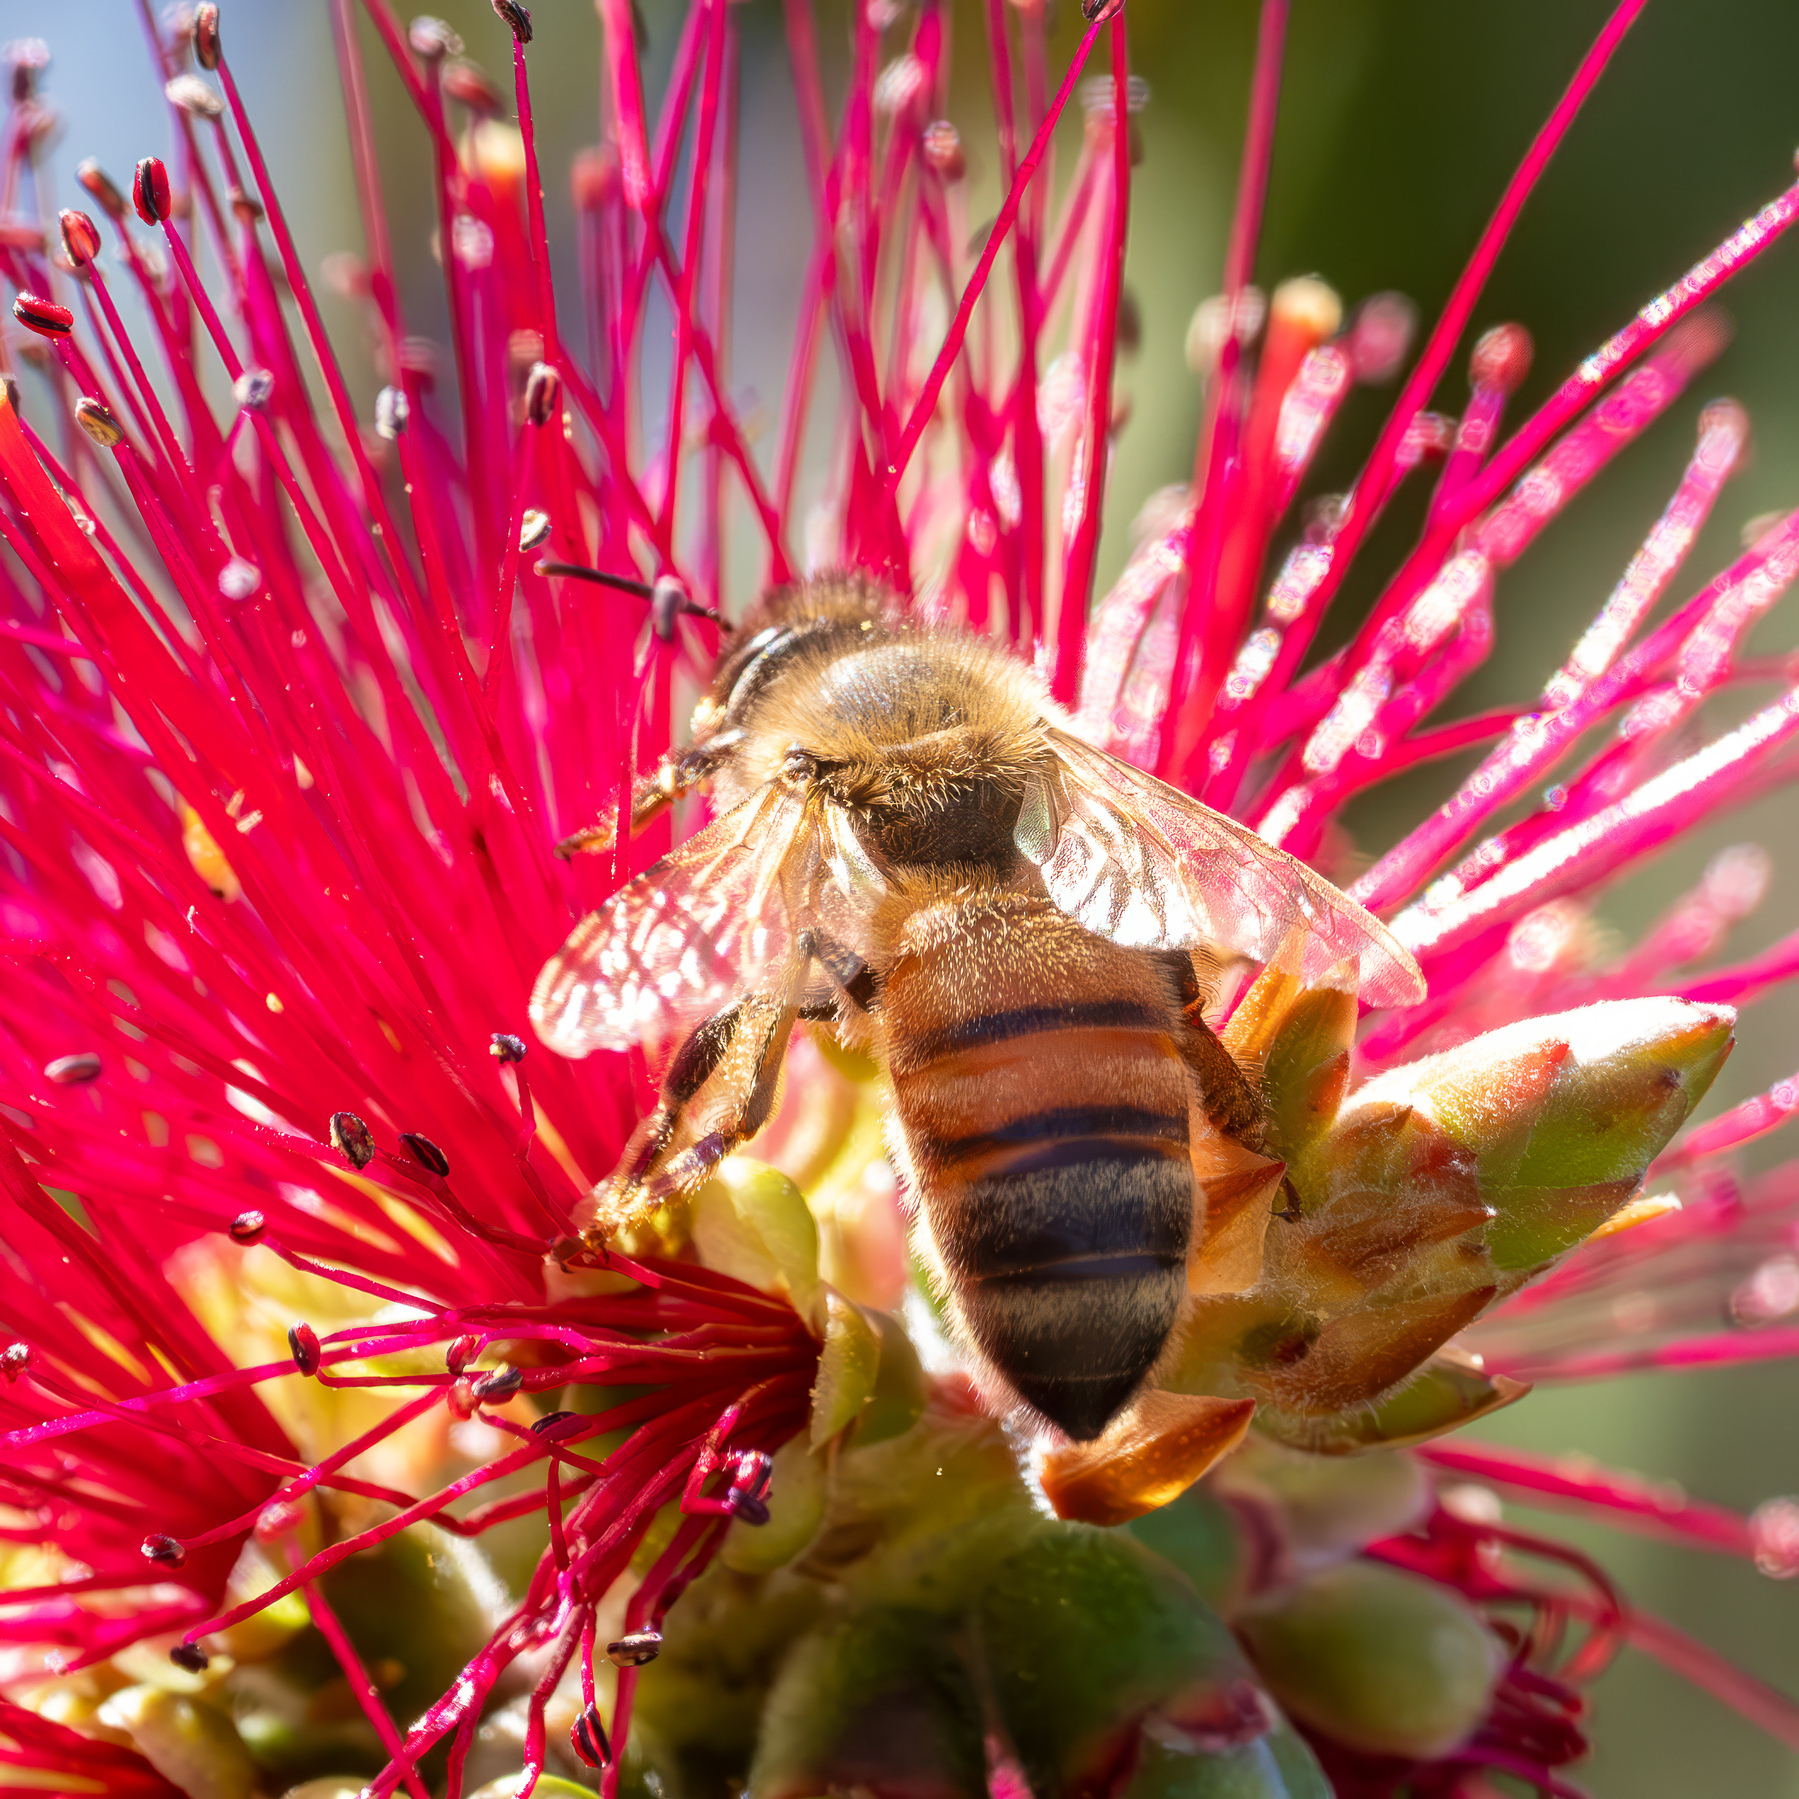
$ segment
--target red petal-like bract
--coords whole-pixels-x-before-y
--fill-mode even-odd
[[[111,448],[0,408],[0,1217],[3,1455],[7,1537],[54,1543],[82,1572],[9,1600],[0,1632],[13,1673],[83,1666],[144,1635],[202,1636],[420,1517],[461,1532],[544,1510],[552,1542],[524,1599],[455,1689],[401,1736],[375,1699],[390,1792],[447,1736],[453,1789],[484,1700],[513,1660],[534,1656],[526,1768],[543,1768],[545,1700],[577,1656],[591,1706],[595,1611],[666,1502],[687,1514],[634,1591],[627,1627],[650,1626],[717,1548],[730,1508],[712,1483],[731,1452],[773,1449],[804,1426],[818,1343],[791,1306],[688,1263],[600,1262],[570,1239],[577,1202],[610,1167],[647,1097],[641,1066],[489,1053],[495,1033],[520,1033],[533,975],[580,913],[667,847],[664,824],[604,857],[557,860],[559,838],[627,811],[631,784],[677,733],[676,701],[757,589],[809,567],[864,566],[926,616],[994,634],[1036,661],[1086,733],[1311,857],[1348,799],[1428,760],[1484,746],[1481,767],[1356,885],[1424,965],[1429,1000],[1367,1024],[1369,1067],[1572,1003],[1664,991],[1748,909],[1726,870],[1613,966],[1591,967],[1580,925],[1596,893],[1687,830],[1788,777],[1799,721],[1793,669],[1744,659],[1747,633],[1799,572],[1799,512],[1775,522],[1726,572],[1662,607],[1745,439],[1740,408],[1707,408],[1692,463],[1638,558],[1534,706],[1454,721],[1439,714],[1492,647],[1508,570],[1581,486],[1672,406],[1725,340],[1705,302],[1799,219],[1790,187],[1639,312],[1505,437],[1499,425],[1529,349],[1521,332],[1476,352],[1473,400],[1459,425],[1428,412],[1512,224],[1642,4],[1620,5],[1527,154],[1351,491],[1292,534],[1287,517],[1344,392],[1404,360],[1407,309],[1378,295],[1341,328],[1298,289],[1250,293],[1278,92],[1286,0],[1266,0],[1243,176],[1192,490],[1090,609],[1115,412],[1111,386],[1131,177],[1126,11],[1107,6],[1055,71],[1041,4],[985,6],[1003,205],[976,248],[964,154],[946,123],[948,7],[857,5],[843,110],[832,120],[810,0],[783,9],[815,245],[795,277],[791,375],[772,443],[753,444],[730,375],[733,234],[786,197],[738,155],[738,29],[731,0],[691,0],[659,107],[646,94],[630,0],[598,0],[607,59],[599,145],[574,168],[582,295],[553,296],[528,70],[556,30],[508,34],[519,137],[494,119],[500,86],[412,45],[383,0],[361,0],[435,159],[435,217],[386,217],[353,0],[331,0],[368,253],[359,270],[385,391],[355,395],[336,360],[226,55],[207,45],[222,104],[177,111],[170,216],[142,231],[98,172],[83,175],[115,237],[70,274],[29,230],[0,233],[0,271],[19,292],[71,300],[75,328],[40,345],[57,410],[97,400],[125,431]],[[1664,1164],[1690,1208],[1584,1252],[1481,1326],[1493,1365],[1546,1377],[1794,1352],[1767,1259],[1788,1252],[1799,1200],[1790,1171],[1741,1196],[1721,1155],[1794,1111],[1791,1082],[1694,1133]],[[296,1336],[310,1369],[455,1344],[441,1374],[373,1376],[407,1395],[379,1430],[309,1469],[257,1392],[307,1376],[291,1360],[237,1370],[191,1308],[174,1271],[250,1211],[238,1239],[388,1307],[380,1324]],[[1569,1601],[1503,1582],[1474,1531],[1448,1515],[1380,1551],[1494,1604],[1537,1608],[1475,1761],[1562,1792],[1553,1772],[1580,1751],[1572,1689],[1599,1651],[1551,1679],[1549,1610],[1622,1629],[1609,1593]],[[481,1408],[475,1350],[502,1343],[534,1393],[576,1382],[650,1389],[549,1438],[488,1410],[517,1447],[442,1491],[414,1497],[345,1471],[357,1451],[436,1407]],[[228,1573],[259,1515],[316,1487],[386,1503],[386,1521],[320,1550],[274,1589],[220,1616]],[[1401,483],[1441,466],[1425,529],[1345,648],[1310,661],[1326,612]],[[6,1708],[19,1765],[65,1767],[122,1794],[168,1791],[145,1763]],[[395,272],[437,234],[455,381],[409,333]],[[1743,1005],[1799,970],[1794,942],[1682,990]],[[636,594],[544,572],[539,561],[679,587],[692,605],[657,631]],[[1695,736],[1707,699],[1760,682],[1777,695],[1727,732]],[[1621,1291],[1670,1295],[1639,1337],[1594,1351]],[[14,80],[8,195],[36,152],[30,80]],[[331,1118],[364,1120],[375,1154],[352,1170],[330,1146]],[[1344,1793],[1425,1778],[1341,1760]],[[472,1509],[465,1498],[519,1470],[536,1483]],[[133,288],[150,325],[134,343],[112,290]],[[1629,1513],[1602,1479],[1560,1495]],[[673,319],[667,365],[642,353],[660,318]],[[630,1670],[609,1724],[615,1750],[629,1729]],[[628,1427],[623,1447],[587,1457],[582,1438]],[[1738,1310],[1717,1325],[1720,1267]],[[316,1592],[314,1620],[353,1656]]]

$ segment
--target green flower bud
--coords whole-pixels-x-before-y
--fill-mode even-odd
[[[1267,1736],[1277,1719],[1225,1624],[1201,1602],[1185,1579],[1128,1535],[1083,1526],[1044,1529],[995,1570],[972,1618],[999,1716],[1020,1757],[1032,1793],[1046,1799],[1088,1791],[1144,1737],[1198,1755],[1242,1748]]]
[[[881,1358],[882,1334],[865,1311],[829,1287],[824,1294],[825,1315],[824,1345],[812,1394],[810,1441],[813,1447],[820,1447],[858,1418],[873,1393]]]
[[[1446,1053],[1383,1075],[1358,1092],[1345,1110],[1339,1129],[1395,1105],[1413,1106],[1473,1158],[1480,1195],[1498,1214],[1484,1236],[1495,1269],[1530,1270],[1573,1248],[1622,1206],[1710,1085],[1732,1046],[1733,1010],[1664,998],[1598,1003],[1580,1010],[1505,1027]]]
[[[325,1596],[368,1667],[385,1666],[384,1698],[394,1715],[410,1720],[456,1683],[469,1659],[483,1646],[506,1600],[477,1545],[427,1526],[416,1526],[337,1564],[322,1579]],[[335,1658],[317,1636],[308,1632],[278,1658],[276,1663],[309,1687],[340,1676]]]
[[[285,1790],[280,1799],[357,1799],[367,1783],[365,1777],[358,1775],[325,1776],[306,1781]]]
[[[1196,1754],[1184,1746],[1169,1746],[1146,1735],[1134,1772],[1119,1799],[1334,1799],[1330,1785],[1305,1742],[1283,1721],[1265,1737],[1242,1747]]]
[[[1239,1453],[1219,1469],[1213,1481],[1220,1497],[1256,1504],[1271,1514],[1290,1570],[1322,1567],[1343,1559],[1374,1539],[1402,1532],[1417,1524],[1431,1507],[1431,1482],[1416,1458],[1398,1452],[1329,1457],[1292,1450],[1254,1435]]]
[[[929,1613],[879,1609],[854,1614],[802,1639],[788,1657],[769,1695],[749,1782],[750,1799],[798,1799],[829,1792],[866,1792],[878,1799],[983,1799],[987,1791],[983,1720],[976,1692],[941,1618]]]
[[[871,1393],[858,1418],[852,1442],[857,1447],[869,1447],[908,1432],[923,1414],[930,1388],[915,1349],[898,1319],[889,1314],[869,1313],[881,1336],[880,1356]]]
[[[755,1526],[742,1519],[732,1522],[720,1555],[725,1567],[742,1574],[769,1573],[797,1557],[815,1537],[824,1514],[826,1485],[824,1463],[804,1439],[796,1438],[777,1451],[773,1460],[772,1480],[767,1500],[769,1515],[766,1523]]]
[[[1460,1597],[1426,1579],[1367,1562],[1354,1562],[1327,1570],[1288,1594],[1241,1614],[1236,1624],[1261,1674],[1287,1712],[1342,1743],[1372,1753],[1435,1760],[1466,1740],[1485,1715],[1505,1660],[1501,1643]]]
[[[800,1189],[781,1171],[746,1157],[734,1156],[722,1163],[712,1178],[697,1190],[692,1199],[692,1238],[705,1264],[765,1291],[785,1291],[802,1314],[811,1314],[818,1283],[818,1230]]]
[[[256,1766],[227,1714],[204,1699],[143,1684],[116,1692],[101,1709],[102,1722],[128,1731],[135,1747],[167,1781],[192,1799],[250,1799],[256,1787]]]
[[[1298,1156],[1331,1125],[1347,1090],[1358,1007],[1353,992],[1327,987],[1305,988],[1278,970],[1268,969],[1259,978],[1234,1013],[1222,1039],[1241,1064],[1260,1068],[1275,1151],[1289,1159]]]
[[[1204,1602],[1219,1611],[1228,1611],[1236,1601],[1247,1576],[1248,1549],[1243,1540],[1237,1515],[1209,1481],[1200,1483],[1165,1506],[1132,1520],[1123,1529],[1186,1576]]]

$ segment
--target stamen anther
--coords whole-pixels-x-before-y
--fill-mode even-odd
[[[446,1179],[450,1171],[449,1161],[440,1148],[430,1140],[417,1133],[400,1133],[399,1142],[419,1163],[440,1179]]]
[[[141,1554],[148,1560],[160,1566],[179,1569],[187,1560],[186,1550],[178,1540],[165,1533],[153,1533],[144,1537],[141,1547]]]
[[[135,169],[132,190],[132,202],[141,222],[150,226],[162,224],[170,218],[172,209],[171,190],[166,167],[160,158],[152,156],[140,160]]]
[[[329,1126],[330,1142],[357,1170],[365,1169],[375,1156],[376,1148],[372,1135],[366,1123],[354,1113],[343,1111],[332,1115]]]
[[[265,1215],[259,1210],[250,1209],[238,1214],[227,1228],[227,1234],[236,1242],[242,1245],[251,1245],[260,1240],[266,1230],[267,1223]]]
[[[315,1330],[302,1320],[290,1326],[287,1335],[294,1362],[300,1373],[307,1376],[315,1375],[321,1366],[322,1348]]]
[[[90,1051],[74,1053],[53,1059],[45,1065],[43,1071],[46,1079],[57,1085],[87,1084],[99,1078],[104,1068],[99,1054]]]

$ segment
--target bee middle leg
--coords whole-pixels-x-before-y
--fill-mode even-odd
[[[814,951],[809,935],[802,935],[774,992],[747,995],[705,1020],[684,1042],[671,1064],[658,1108],[637,1128],[615,1173],[595,1192],[598,1208],[587,1229],[591,1240],[644,1224],[667,1202],[701,1184],[719,1163],[764,1128],[778,1100],[786,1048],[801,1011]]]

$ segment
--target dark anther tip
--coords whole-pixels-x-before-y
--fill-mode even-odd
[[[354,1113],[343,1111],[332,1115],[329,1126],[331,1144],[358,1170],[365,1169],[375,1156],[375,1144],[367,1124]]]
[[[560,1411],[545,1415],[532,1425],[533,1433],[550,1442],[562,1442],[582,1431],[589,1424],[587,1415],[569,1411]]]
[[[184,1565],[187,1558],[186,1550],[178,1540],[165,1533],[153,1533],[144,1537],[141,1547],[141,1554],[148,1560],[160,1566],[174,1569]]]
[[[575,1753],[585,1765],[597,1769],[606,1769],[612,1760],[610,1744],[596,1706],[589,1705],[579,1716],[570,1731],[570,1741]]]
[[[256,1244],[266,1231],[267,1223],[265,1215],[260,1210],[250,1209],[238,1214],[227,1227],[228,1235],[236,1242],[242,1245]]]
[[[619,1667],[637,1667],[654,1660],[661,1650],[663,1641],[661,1632],[653,1630],[645,1630],[631,1633],[607,1646],[607,1658]]]
[[[194,1643],[179,1643],[169,1650],[169,1659],[177,1666],[190,1673],[200,1673],[207,1669],[210,1659],[205,1651]]]
[[[527,8],[516,0],[492,0],[493,10],[511,29],[516,40],[522,44],[529,44],[533,38],[531,16]]]
[[[117,186],[93,159],[86,159],[77,166],[76,179],[108,216],[116,221],[124,217],[126,201]]]
[[[35,294],[21,293],[14,300],[12,309],[15,319],[29,330],[48,338],[68,337],[72,331],[74,317],[71,311]]]
[[[441,1179],[447,1178],[450,1171],[449,1161],[440,1148],[429,1139],[419,1134],[410,1132],[400,1134],[399,1141],[409,1154],[432,1174]]]
[[[74,406],[74,415],[79,428],[100,448],[113,448],[122,442],[125,434],[115,415],[102,403],[89,396],[83,396]]]
[[[166,167],[160,158],[152,156],[141,159],[136,166],[132,187],[132,199],[135,210],[144,224],[152,226],[164,223],[171,215],[172,206],[170,184]]]
[[[309,1376],[316,1374],[321,1364],[322,1352],[319,1339],[312,1326],[302,1321],[296,1323],[289,1328],[287,1335],[294,1362],[300,1373]]]
[[[472,1387],[473,1396],[482,1404],[499,1405],[510,1399],[519,1391],[523,1381],[522,1370],[506,1364],[475,1380]]]
[[[527,419],[534,426],[541,427],[547,423],[555,411],[560,396],[561,378],[554,366],[539,360],[532,365],[526,384],[524,405]]]
[[[490,1038],[490,1053],[503,1064],[518,1064],[525,1058],[528,1046],[522,1038],[514,1034],[496,1031]]]
[[[44,1066],[45,1077],[56,1085],[84,1084],[99,1079],[103,1066],[99,1054],[89,1051],[57,1057]]]
[[[65,250],[71,262],[80,267],[89,264],[100,251],[101,241],[98,229],[91,217],[79,209],[67,208],[60,211],[59,220]]]
[[[218,69],[222,56],[219,7],[210,0],[206,0],[195,11],[193,22],[193,46],[195,58],[200,67],[210,72]]]

